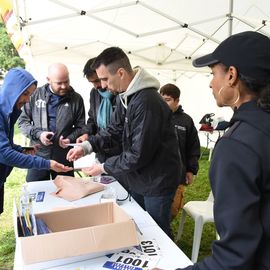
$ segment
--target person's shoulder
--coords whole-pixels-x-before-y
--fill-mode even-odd
[[[75,97],[79,99],[83,99],[82,98],[81,94],[80,94],[74,90],[74,88],[70,86],[70,90],[71,88],[69,95],[74,98]]]
[[[175,115],[180,117],[184,119],[189,122],[193,123],[193,119],[190,115],[185,112],[184,112],[182,108],[178,108],[174,113]]]
[[[50,92],[49,88],[49,84],[44,84],[44,85],[37,87],[36,91],[33,91],[35,92],[31,95],[35,94],[36,95],[43,93]]]
[[[48,86],[49,88],[49,84],[45,84],[41,86],[39,86],[38,85],[37,90],[45,90],[43,91],[48,90],[49,90]],[[36,92],[36,91],[35,90],[35,92]]]
[[[37,89],[32,93],[31,98],[32,99],[36,98],[37,97],[44,96],[47,91],[47,84],[37,87]]]
[[[261,147],[266,147],[266,145],[263,146],[263,142],[268,141],[269,139],[269,134],[267,134],[249,123],[242,121],[237,121],[233,123],[233,125],[224,133],[225,134],[221,137],[225,139],[225,138],[229,139],[236,140],[253,148],[255,144],[256,146],[255,148],[259,149]]]

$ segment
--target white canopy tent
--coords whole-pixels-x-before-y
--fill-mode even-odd
[[[257,31],[270,36],[270,2],[263,0],[169,0],[38,0],[14,0],[14,11],[24,37],[24,45],[26,49],[22,50],[30,69],[41,83],[45,82],[47,66],[54,62],[63,62],[69,67],[71,76],[71,83],[85,98],[87,107],[90,86],[82,76],[83,66],[88,59],[98,55],[104,48],[112,46],[119,46],[128,53],[133,66],[139,65],[145,67],[160,80],[161,84],[172,82],[177,84],[182,91],[182,103],[185,110],[193,116],[196,124],[206,112],[217,112],[217,108],[208,88],[209,78],[209,69],[194,69],[191,63],[194,58],[212,51],[220,42],[233,33],[250,30]],[[229,114],[226,109],[217,114]]]

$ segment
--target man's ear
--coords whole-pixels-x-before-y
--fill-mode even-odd
[[[123,79],[124,75],[125,77],[126,70],[125,72],[124,68],[119,68],[117,71],[118,76],[119,74],[120,79]]]

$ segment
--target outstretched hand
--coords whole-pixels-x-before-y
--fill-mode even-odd
[[[50,163],[50,169],[55,171],[56,172],[65,172],[72,171],[73,169],[72,167],[66,166],[62,164],[55,161],[56,160],[51,160]]]

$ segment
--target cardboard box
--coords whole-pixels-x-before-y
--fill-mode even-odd
[[[36,217],[41,218],[52,232],[48,234],[26,237],[22,237],[20,225],[17,217],[17,239],[20,243],[22,256],[25,265],[47,261],[75,257],[79,260],[81,260],[75,256],[88,255],[84,258],[93,258],[107,254],[139,244],[139,240],[134,222],[117,204],[110,202],[81,207],[65,209],[36,214]]]

